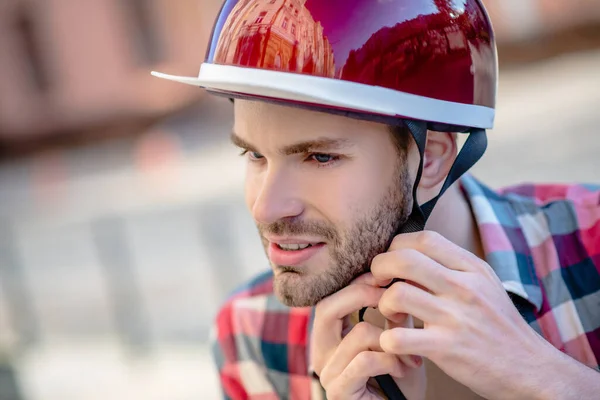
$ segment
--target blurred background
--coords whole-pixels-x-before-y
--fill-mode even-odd
[[[243,162],[227,141],[233,113],[229,101],[209,97],[198,89],[151,78],[149,70],[196,76],[220,0],[0,0],[0,400],[139,399],[215,399],[220,395],[207,344],[210,326],[219,305],[233,288],[268,266],[253,225],[243,203]],[[490,134],[490,150],[473,173],[493,187],[525,181],[600,183],[600,0],[485,0],[497,31],[501,69],[497,126]]]

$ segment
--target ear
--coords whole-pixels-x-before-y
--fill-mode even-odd
[[[456,134],[452,133],[438,132],[429,132],[427,138],[424,156],[424,166],[419,188],[425,198],[433,198],[445,180],[457,156],[457,139]]]

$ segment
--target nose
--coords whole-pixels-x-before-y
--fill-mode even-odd
[[[295,217],[301,214],[304,209],[303,203],[299,195],[299,183],[283,170],[277,170],[274,168],[268,168],[261,176],[256,178],[251,184],[255,186],[251,191],[255,196],[251,209],[252,215],[256,222],[264,224],[272,223],[284,218],[291,217]]]

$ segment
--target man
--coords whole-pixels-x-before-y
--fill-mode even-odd
[[[273,269],[233,294],[217,315],[214,351],[226,399],[295,399],[456,398],[592,399],[600,392],[600,207],[600,189],[587,186],[520,186],[495,193],[465,173],[481,156],[486,148],[485,129],[493,127],[497,65],[493,29],[480,1],[370,0],[227,0],[217,20],[209,51],[198,78],[162,77],[207,88],[212,92],[233,98],[235,115],[233,141],[247,158],[246,199]],[[458,153],[457,135],[469,134],[462,151]]]

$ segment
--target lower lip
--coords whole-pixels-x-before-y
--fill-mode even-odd
[[[319,244],[311,246],[301,250],[296,250],[288,251],[280,249],[276,243],[270,243],[268,251],[270,261],[275,265],[286,266],[296,266],[308,260],[325,246],[325,244]]]

